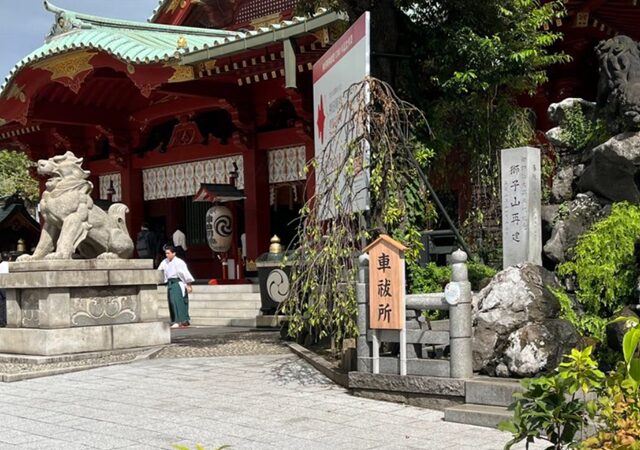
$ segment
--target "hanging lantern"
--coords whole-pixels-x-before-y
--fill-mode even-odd
[[[229,208],[219,205],[214,205],[206,212],[206,227],[207,241],[209,246],[214,252],[221,253],[229,251],[232,243],[232,214]]]

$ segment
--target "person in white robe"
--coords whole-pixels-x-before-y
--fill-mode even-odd
[[[176,256],[176,248],[173,246],[165,246],[165,258],[159,265],[158,270],[163,270],[164,276],[164,280],[167,285],[167,292],[172,328],[187,327],[190,325],[190,321],[188,304],[189,300],[188,296],[192,291],[192,284],[195,280],[187,267],[186,263],[180,258]]]

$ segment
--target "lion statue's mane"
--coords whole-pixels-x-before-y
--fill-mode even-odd
[[[18,261],[49,259],[71,259],[74,254],[86,259],[97,258],[104,259],[129,258],[133,255],[134,244],[127,231],[125,217],[129,210],[125,204],[118,203],[111,204],[107,213],[95,205],[90,195],[94,185],[87,179],[91,173],[82,169],[83,158],[78,158],[68,150],[64,155],[55,156],[49,159],[38,161],[38,174],[49,177],[39,205],[44,224],[40,239],[33,254],[19,256]]]
[[[602,42],[595,48],[598,55],[600,66],[597,100],[597,106],[605,111],[610,129],[620,132],[640,129],[640,44],[628,37],[620,35]]]

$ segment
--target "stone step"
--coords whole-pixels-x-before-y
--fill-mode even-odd
[[[485,427],[496,428],[499,423],[504,420],[508,420],[513,418],[513,412],[508,410],[506,407],[474,404],[466,404],[445,408],[444,412],[444,419],[445,421]]]
[[[259,285],[255,284],[222,285],[217,285],[213,286],[207,285],[202,285],[195,284],[193,287],[193,293],[212,293],[216,294],[231,293],[259,293]],[[159,286],[158,290],[166,293],[166,286]]]
[[[192,317],[205,318],[237,318],[241,319],[248,318],[255,318],[259,314],[259,310],[256,309],[234,310],[217,309],[211,310],[191,310],[190,308],[189,312]]]
[[[254,317],[260,314],[259,308],[251,309],[215,309],[207,310],[190,308],[189,313],[191,317],[199,317],[206,318],[213,317],[236,318],[249,318]],[[157,310],[160,317],[169,317],[169,310],[165,308]]]
[[[513,394],[517,392],[522,392],[523,389],[518,380],[510,379],[500,379],[485,377],[477,377],[471,380],[467,380],[465,386],[465,402],[468,404],[475,404],[497,406],[507,407],[514,401]]]
[[[195,300],[189,299],[189,305],[190,309],[198,310],[211,309],[247,309],[256,310],[261,308],[261,301],[251,301],[247,300],[233,301],[224,301],[214,302],[206,300]],[[165,304],[158,306],[165,309],[169,307]]]
[[[189,295],[189,300],[204,300],[213,302],[226,301],[247,300],[256,301],[260,301],[261,297],[259,293],[220,293],[216,294],[206,293],[197,293],[195,292]],[[165,298],[166,294],[162,297]]]
[[[236,302],[223,302],[193,301],[189,301],[189,309],[195,311],[229,310],[229,309],[236,310],[250,310],[256,312],[261,309],[261,303],[259,302],[240,301]],[[168,310],[168,306],[167,302],[158,303],[158,308],[161,309]]]
[[[256,320],[254,315],[254,318],[250,319],[249,318],[245,319],[215,318],[192,318],[191,323],[192,325],[201,326],[228,326],[247,327],[256,328]]]
[[[256,315],[254,314],[253,316],[244,318],[214,317],[200,317],[191,315],[191,324],[195,325],[212,326],[230,326],[249,327],[256,328]],[[158,319],[162,321],[169,321],[169,314],[168,312],[164,314],[159,314]]]

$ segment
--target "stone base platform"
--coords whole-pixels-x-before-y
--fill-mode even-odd
[[[275,328],[280,329],[283,323],[287,321],[289,317],[282,315],[257,315],[256,318],[256,328]]]
[[[7,305],[7,328],[0,329],[0,353],[47,356],[154,346],[170,343],[170,330],[168,324],[158,320],[156,297],[157,284],[162,281],[162,273],[154,269],[152,260],[51,260],[9,263],[9,274],[0,274],[0,288],[6,289]]]
[[[48,356],[74,353],[104,351],[170,344],[170,333],[169,324],[164,322],[149,322],[147,323],[137,323],[80,327],[74,328],[52,329],[8,328],[0,329],[0,352],[5,353]]]

